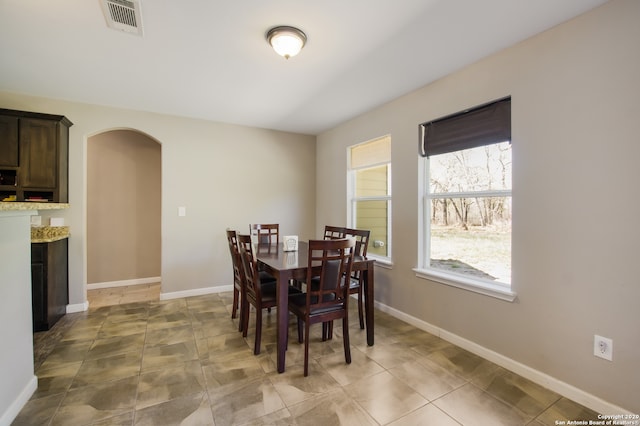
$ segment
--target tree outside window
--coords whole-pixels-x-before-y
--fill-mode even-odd
[[[512,167],[510,142],[503,142],[426,157],[429,183],[426,201],[427,257],[425,263],[431,268],[478,279],[507,284],[511,283],[511,233]]]

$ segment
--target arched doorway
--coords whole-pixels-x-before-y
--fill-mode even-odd
[[[149,294],[159,295],[161,268],[161,145],[154,139],[136,130],[124,129],[106,131],[88,138],[87,149],[87,290],[110,289],[97,293],[105,293],[100,303],[105,305],[122,303],[121,298],[125,291],[129,292],[127,296],[132,302],[149,298]]]

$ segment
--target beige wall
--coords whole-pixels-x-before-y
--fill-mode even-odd
[[[0,268],[2,275],[0,282],[0,322],[3,324],[1,338],[3,349],[0,353],[0,419],[0,425],[9,425],[37,387],[37,378],[34,374],[33,351],[33,326],[31,310],[32,305],[31,292],[31,251],[29,230],[31,212],[19,211],[0,211]]]
[[[128,130],[115,130],[102,133],[89,138],[87,144],[87,284],[102,283],[161,277],[161,146],[158,142],[139,132]]]
[[[69,296],[71,305],[83,304],[86,300],[87,273],[86,268],[86,172],[87,140],[94,135],[116,129],[130,129],[142,132],[162,144],[162,256],[161,260],[162,298],[188,295],[218,287],[232,285],[232,272],[225,231],[228,226],[247,233],[250,222],[279,222],[283,233],[308,238],[313,234],[315,221],[315,137],[220,123],[34,97],[0,91],[0,104],[5,108],[66,115],[74,124],[70,130],[70,209],[53,213],[41,212],[43,216],[54,215],[64,217],[71,230],[69,242]],[[177,214],[179,206],[185,206],[187,215],[181,218]]]
[[[549,376],[550,383],[559,380],[579,399],[600,400],[640,413],[640,307],[640,287],[635,269],[640,246],[638,183],[640,179],[638,129],[640,113],[640,24],[640,1],[615,1],[501,52],[319,135],[317,143],[317,188],[316,233],[327,223],[339,223],[346,215],[345,172],[336,173],[335,164],[346,164],[346,146],[388,134],[392,136],[393,232],[393,269],[376,268],[376,298],[384,306],[481,347],[526,369],[532,368]],[[418,124],[508,95],[512,95],[513,157],[513,288],[519,296],[511,303],[418,278],[412,270],[418,265],[419,188]],[[594,333],[613,339],[613,363],[592,356]]]

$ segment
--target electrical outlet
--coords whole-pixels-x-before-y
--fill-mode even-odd
[[[607,360],[612,361],[613,345],[612,340],[598,335],[594,335],[594,356],[602,358]]]

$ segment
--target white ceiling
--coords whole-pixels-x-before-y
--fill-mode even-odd
[[[317,134],[355,116],[606,2],[603,0],[220,0],[141,0],[144,37],[131,35],[108,28],[98,0],[0,0],[0,90],[4,91],[302,133]],[[288,61],[276,54],[265,41],[266,30],[277,25],[294,25],[306,32],[309,41],[301,53]]]

